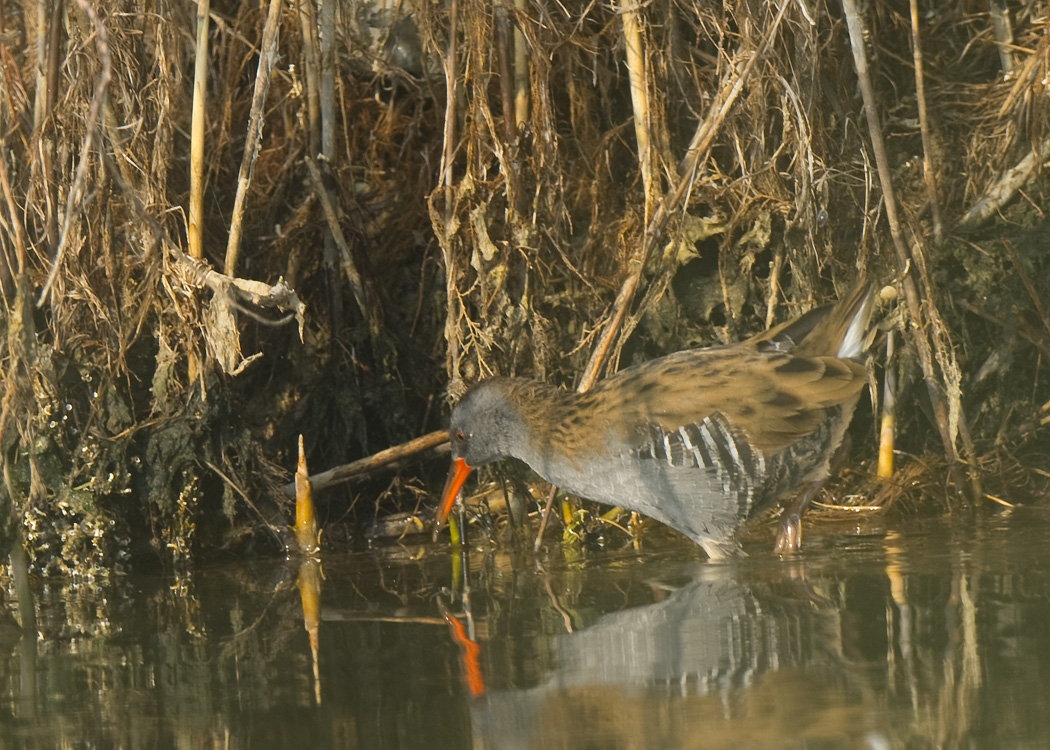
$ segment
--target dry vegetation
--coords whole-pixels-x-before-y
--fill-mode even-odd
[[[487,373],[531,375],[576,387],[612,368],[695,343],[734,339],[828,298],[865,268],[882,283],[900,283],[905,266],[916,296],[902,296],[911,328],[898,337],[900,447],[934,469],[908,481],[951,503],[944,457],[955,452],[982,471],[955,475],[968,488],[979,473],[987,493],[1042,497],[1046,484],[1039,435],[1048,395],[1040,359],[1050,348],[1045,201],[1050,24],[1044,4],[1009,2],[1001,19],[983,2],[918,2],[916,28],[906,2],[870,4],[866,12],[866,55],[899,215],[894,244],[842,5],[832,2],[536,3],[347,3],[331,17],[309,3],[213,3],[206,50],[196,45],[196,6],[185,2],[1,1],[0,250],[5,334],[0,350],[3,543],[22,543],[40,571],[96,573],[142,552],[178,561],[206,551],[278,540],[289,504],[277,488],[291,476],[296,434],[305,434],[312,470],[328,468],[442,426],[446,394]],[[328,494],[327,523],[429,503],[410,470],[388,487],[364,485]],[[194,64],[200,58],[208,75],[199,128],[194,130]],[[192,144],[200,148],[201,203],[192,208]],[[924,90],[917,93],[913,28],[921,35]],[[273,53],[268,85],[252,96]],[[945,407],[932,411],[924,379]],[[271,12],[276,36],[263,33]]]

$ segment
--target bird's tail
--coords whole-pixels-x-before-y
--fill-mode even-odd
[[[836,356],[842,358],[857,359],[862,356],[872,341],[874,331],[870,325],[874,299],[871,286],[863,275],[848,294],[836,303],[797,346],[794,353],[805,356]]]

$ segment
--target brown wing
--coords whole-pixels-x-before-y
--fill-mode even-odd
[[[636,428],[653,425],[668,433],[715,416],[746,437],[752,447],[765,452],[777,452],[814,431],[827,417],[826,408],[855,399],[867,381],[864,365],[831,357],[796,357],[789,354],[758,352],[745,345],[724,348],[681,352],[625,371],[604,381],[582,398],[590,402],[577,412],[589,420],[588,435],[617,435],[627,446],[648,439],[646,432]]]

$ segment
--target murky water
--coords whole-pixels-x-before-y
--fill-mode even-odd
[[[637,549],[582,552],[573,560],[556,544],[537,556],[473,550],[467,558],[451,556],[446,547],[404,545],[351,556],[326,555],[321,568],[269,561],[216,567],[176,577],[136,577],[105,587],[49,584],[37,592],[40,639],[22,638],[0,628],[0,747],[156,747],[525,748],[1044,748],[1050,743],[1050,513],[1022,509],[976,520],[902,521],[891,527],[838,526],[808,533],[806,551],[798,561],[783,562],[756,543],[748,560],[711,565],[688,542],[648,543]]]

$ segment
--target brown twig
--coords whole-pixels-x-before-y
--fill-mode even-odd
[[[604,363],[609,349],[620,328],[639,285],[644,265],[645,249],[643,246],[628,263],[631,270],[621,287],[613,306],[613,313],[591,355],[577,388],[581,392],[587,391],[595,382]]]
[[[1014,82],[1008,94],[1004,99],[994,118],[1001,121],[1016,106],[1018,97],[1026,86],[1034,85],[1033,77],[1042,70],[1041,62],[1045,59],[1047,48],[1050,44],[1050,37],[1044,34],[1040,38],[1035,51],[1027,56],[1028,58],[1020,72],[1016,73]]]
[[[533,544],[534,550],[538,551],[541,547],[546,528],[548,524],[555,497],[557,493],[557,487],[551,485],[541,515],[541,521]]]
[[[314,490],[318,491],[353,479],[392,465],[422,452],[439,448],[448,443],[448,431],[439,430],[409,441],[400,445],[380,451],[368,457],[311,476],[310,481]],[[295,483],[291,482],[281,489],[287,497],[295,497]]]

